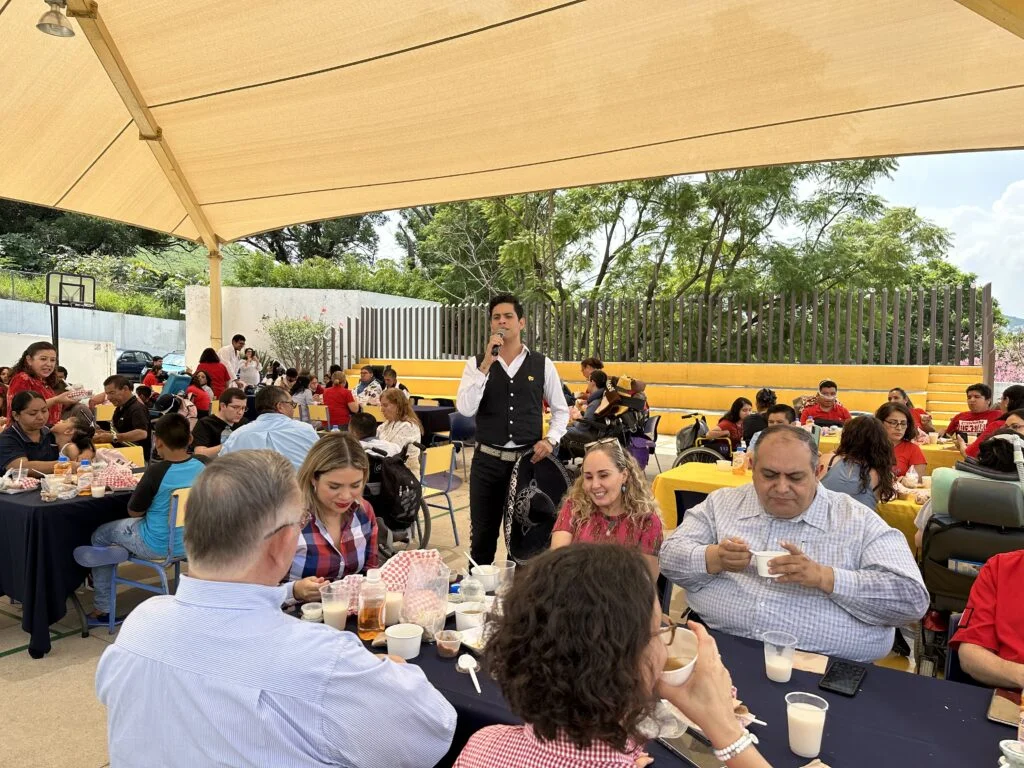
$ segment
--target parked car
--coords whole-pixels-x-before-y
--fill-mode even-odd
[[[163,356],[163,370],[169,374],[178,374],[185,373],[186,368],[184,352],[180,351],[173,351]]]
[[[126,376],[131,381],[136,382],[140,381],[143,371],[151,367],[152,363],[152,356],[147,352],[139,350],[116,350],[116,371],[118,375]]]

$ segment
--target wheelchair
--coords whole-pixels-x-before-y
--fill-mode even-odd
[[[732,451],[728,439],[706,439],[709,430],[705,417],[699,413],[695,412],[682,415],[686,418],[693,417],[695,420],[693,424],[680,430],[676,437],[677,454],[672,467],[677,467],[683,464],[693,462],[713,464],[722,459],[731,459]]]
[[[1016,473],[998,472],[960,461],[956,466],[957,472],[938,470],[933,474],[932,499],[934,514],[924,529],[920,562],[923,580],[930,596],[930,605],[915,639],[915,654],[918,674],[933,676],[947,665],[948,626],[951,615],[963,612],[978,570],[991,556],[1024,548],[1024,487]],[[951,477],[955,477],[948,486],[948,501],[943,487]]]

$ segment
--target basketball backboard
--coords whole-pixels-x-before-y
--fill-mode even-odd
[[[91,308],[95,306],[95,278],[90,276],[50,272],[47,277],[46,303],[52,305]]]

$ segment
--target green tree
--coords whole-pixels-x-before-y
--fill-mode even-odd
[[[330,259],[355,254],[371,265],[375,260],[379,238],[376,228],[387,220],[384,213],[373,213],[364,215],[338,218],[304,224],[294,225],[242,238],[241,242],[263,252],[269,253],[280,263],[298,263],[318,257]]]

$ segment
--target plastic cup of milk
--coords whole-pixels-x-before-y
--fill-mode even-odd
[[[319,589],[321,596],[323,623],[340,630],[344,629],[347,621],[352,589],[350,584],[340,581],[323,584]]]
[[[786,693],[789,746],[793,753],[804,758],[813,758],[819,756],[828,706],[827,701],[816,695],[800,692]]]
[[[786,632],[770,631],[763,634],[766,676],[774,682],[787,683],[791,677],[794,653],[798,641],[796,637]]]

